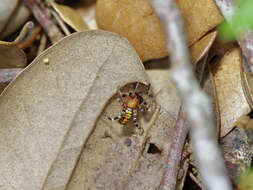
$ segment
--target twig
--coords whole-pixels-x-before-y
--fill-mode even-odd
[[[37,56],[41,54],[41,52],[43,52],[46,47],[47,41],[46,35],[43,33],[40,40],[40,44],[38,48],[37,55]]]
[[[29,38],[24,41],[18,44],[18,47],[22,49],[25,49],[29,47],[34,41],[40,32],[41,31],[41,27],[39,26],[37,26],[33,32],[34,33],[30,36],[32,37],[27,37]]]
[[[172,78],[176,85],[182,99],[187,116],[187,120],[190,124],[191,135],[191,139],[193,143],[194,152],[203,181],[205,187],[210,190],[232,190],[229,179],[226,174],[226,171],[220,150],[219,150],[215,135],[215,129],[213,113],[210,111],[211,103],[207,96],[201,90],[192,70],[184,32],[183,22],[178,10],[173,0],[152,0],[152,3],[155,10],[163,24],[167,38],[168,43],[167,44],[169,50],[172,69]],[[163,189],[170,189],[167,187],[163,187]]]
[[[181,105],[176,123],[173,140],[170,150],[168,158],[161,183],[159,188],[162,189],[175,189],[176,185],[179,166],[181,160],[181,156],[184,145],[185,139],[188,132],[188,127],[186,123],[185,124],[185,120],[182,109],[182,105]]]
[[[18,44],[23,41],[27,34],[34,26],[33,22],[30,21],[25,24],[17,38],[15,39],[13,43]]]
[[[36,2],[36,0],[24,0],[25,5],[30,9],[34,16],[41,25],[46,32],[53,44],[59,40],[64,37],[60,30],[59,29],[50,19],[47,15],[39,6]]]
[[[241,48],[243,53],[247,60],[247,61],[252,74],[253,72],[253,32],[249,27],[243,31],[236,34],[236,38]],[[230,25],[232,22],[232,20],[236,13],[237,9],[236,5],[233,0],[215,0],[216,4],[219,8],[221,12],[224,17],[228,22]]]
[[[62,29],[65,34],[66,35],[70,35],[71,33],[68,29],[64,22],[62,20],[55,11],[51,10],[52,15],[54,16],[59,25]]]

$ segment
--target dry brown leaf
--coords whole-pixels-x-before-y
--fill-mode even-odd
[[[142,60],[142,61],[146,61],[151,59],[155,59],[164,57],[168,55],[168,51],[167,49],[165,35],[159,20],[155,14],[148,0],[137,1],[135,0],[123,0],[119,1],[111,0],[98,0],[96,7],[96,19],[98,27],[102,29],[117,33],[127,38],[134,47]]]
[[[190,53],[193,64],[195,64],[200,60],[208,53],[214,42],[218,33],[217,31],[214,31],[206,35],[198,41],[196,42],[190,47],[189,48]]]
[[[48,49],[35,59],[32,64],[19,75],[15,81],[10,84],[0,98],[0,125],[1,129],[0,138],[0,155],[1,153],[0,164],[1,170],[5,174],[0,176],[1,188],[6,189],[30,190],[38,189],[44,185],[44,189],[62,189],[70,175],[84,142],[92,131],[96,121],[107,101],[116,91],[117,87],[137,81],[147,84],[147,78],[145,74],[143,66],[135,51],[126,40],[114,34],[101,31],[89,31],[74,34],[65,38]]]
[[[250,108],[246,99],[242,88],[241,67],[241,53],[239,48],[234,48],[229,52],[216,64],[211,66],[212,78],[212,82],[216,91],[216,105],[220,111],[217,115],[221,126],[217,126],[217,128],[220,128],[220,136],[222,137],[226,135],[235,125],[236,120],[241,116],[250,112]],[[219,124],[218,120],[217,123]]]
[[[0,41],[0,68],[4,68],[21,67],[25,67],[27,61],[26,56],[22,49],[19,48],[18,45],[12,42],[8,42]]]
[[[220,13],[214,1],[212,0],[177,0],[177,4],[179,8],[180,9],[184,19],[185,29],[187,36],[188,45],[191,45],[198,40],[206,33],[215,27],[223,21],[223,18]]]
[[[0,4],[0,33],[2,32],[14,12],[14,11],[18,5],[19,0],[2,0]]]
[[[61,5],[58,4],[50,0],[49,2],[51,5],[63,20],[76,31],[78,32],[83,31],[88,29],[88,27],[85,22],[79,14],[73,9],[67,6]]]
[[[2,39],[6,37],[14,32],[19,28],[26,22],[30,15],[30,11],[25,6],[22,0],[18,5],[18,6],[15,10],[12,17],[11,18],[3,32],[0,34],[0,38]]]

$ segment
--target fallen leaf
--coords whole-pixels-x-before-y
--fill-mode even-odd
[[[23,51],[23,50],[18,47],[18,45],[12,42],[8,42],[0,41],[0,60],[1,60],[0,64],[0,68],[4,68],[21,67],[25,67],[27,61],[26,56],[26,55]]]
[[[135,0],[123,0],[119,1],[111,0],[99,0],[96,6],[96,10],[95,14],[98,27],[102,29],[117,33],[127,38],[136,50],[140,57],[142,61],[146,61],[152,59],[156,59],[164,57],[168,55],[165,36],[163,29],[159,20],[151,6],[148,0],[137,1]]]
[[[209,51],[213,44],[215,40],[217,35],[217,31],[214,31],[210,33],[205,35],[205,36],[198,41],[193,44],[193,45],[189,47],[189,50],[192,62],[195,64],[205,56]]]
[[[115,34],[102,31],[88,31],[86,32],[76,33],[65,38],[54,45],[45,51],[32,62],[8,87],[0,97],[0,142],[0,152],[1,156],[0,161],[1,171],[4,173],[0,177],[1,188],[8,190],[11,189],[50,189],[63,188],[71,174],[83,146],[85,142],[93,130],[95,122],[101,113],[109,98],[116,93],[117,87],[138,81],[147,85],[147,77],[143,66],[139,58],[134,50],[130,45],[128,41]]]
[[[189,46],[191,45],[202,37],[202,36],[215,27],[223,21],[223,18],[218,9],[214,1],[212,0],[197,0],[199,1],[191,0],[177,0],[176,2],[183,16],[185,29],[187,36],[187,41]]]
[[[212,76],[211,78],[216,92],[215,95],[216,106],[218,109],[217,120],[218,118],[217,124],[221,125],[216,127],[220,129],[220,136],[222,137],[226,135],[235,125],[236,120],[241,116],[246,114],[250,112],[250,108],[244,94],[242,86],[241,69],[241,53],[239,48],[235,48],[228,52],[217,64],[210,65]]]
[[[47,2],[51,3],[50,4],[64,21],[76,31],[78,32],[83,31],[88,29],[88,27],[85,22],[79,14],[73,9],[67,6],[61,5],[60,5],[56,3],[51,0]]]

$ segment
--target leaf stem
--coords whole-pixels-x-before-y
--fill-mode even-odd
[[[53,44],[59,40],[64,37],[64,36],[57,26],[53,23],[43,9],[41,9],[39,5],[36,2],[36,0],[24,0],[25,5],[30,9],[34,16],[46,32],[50,39]]]
[[[202,91],[198,82],[194,75],[186,43],[186,38],[184,32],[184,28],[181,16],[173,0],[151,0],[152,4],[164,27],[167,39],[167,44],[169,52],[172,69],[172,78],[176,85],[182,99],[184,108],[186,112],[189,123],[191,135],[195,156],[198,164],[198,168],[202,177],[204,187],[210,190],[231,190],[232,188],[228,177],[227,176],[222,155],[217,144],[215,134],[215,129],[213,113],[210,112],[211,102],[205,93]],[[170,189],[169,187],[165,187],[162,189]]]

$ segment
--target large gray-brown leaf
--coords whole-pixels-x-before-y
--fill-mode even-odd
[[[87,32],[76,33],[65,38],[47,50],[34,60],[32,64],[19,75],[15,81],[11,83],[5,92],[0,96],[0,163],[1,171],[0,180],[1,188],[7,190],[31,190],[43,188],[46,189],[63,189],[79,155],[83,145],[92,131],[95,123],[109,98],[115,94],[118,86],[123,86],[128,83],[139,81],[147,85],[147,78],[139,58],[133,48],[129,45],[128,41],[115,34],[102,31],[89,31]]]

